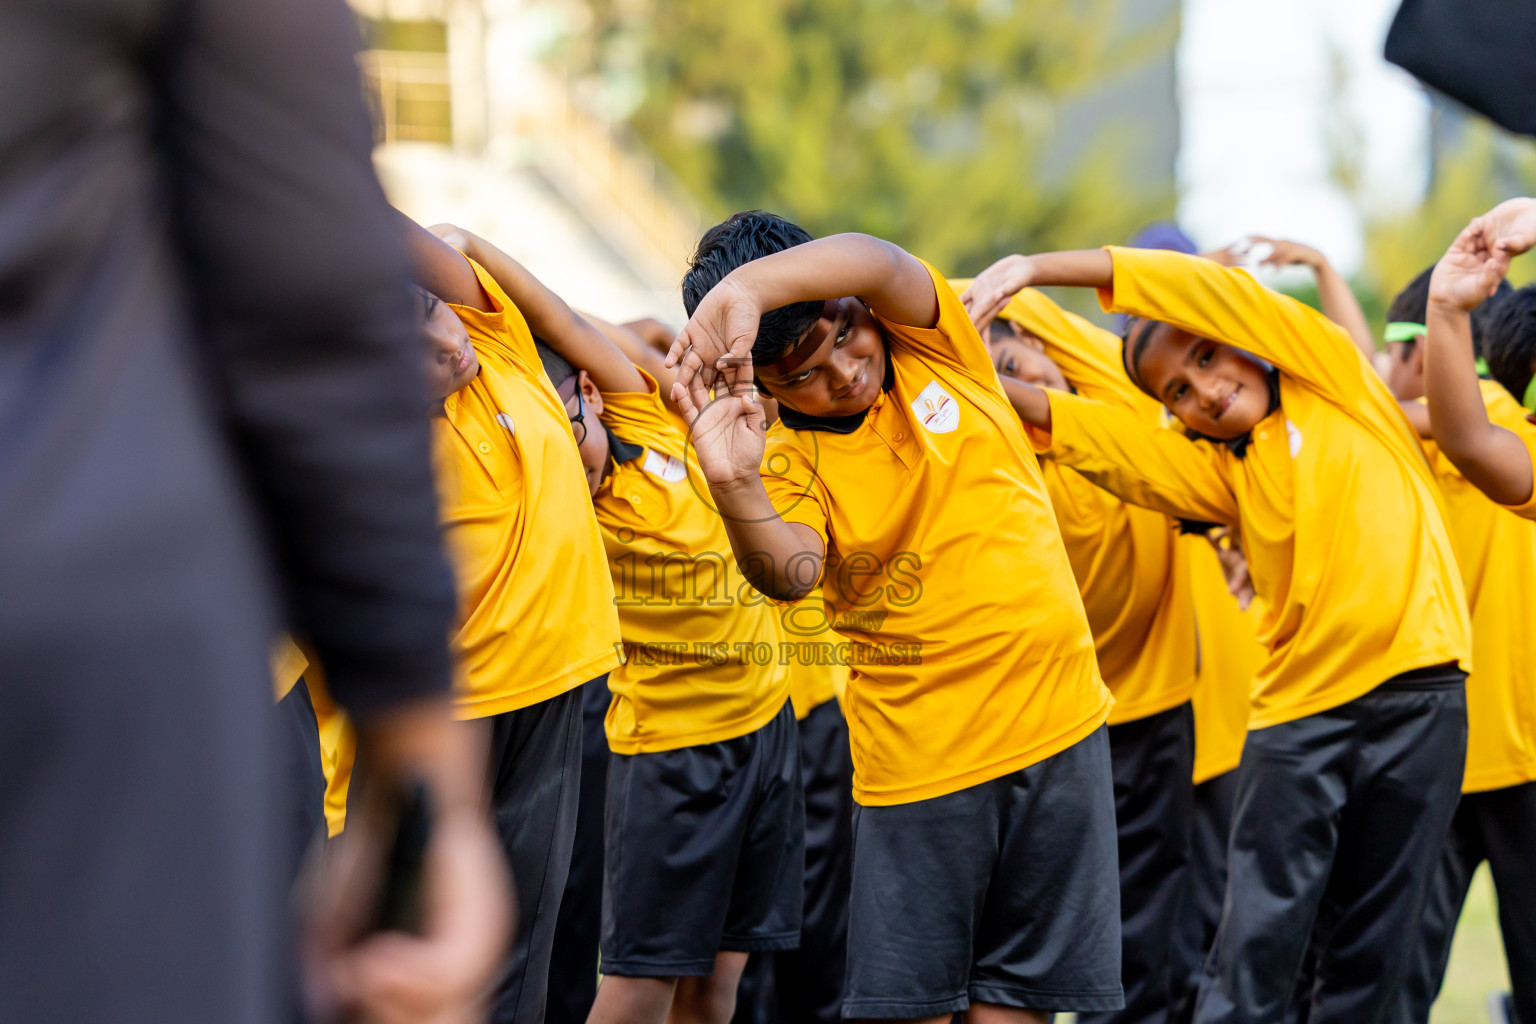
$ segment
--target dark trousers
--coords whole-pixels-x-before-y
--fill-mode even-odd
[[[1194,786],[1194,803],[1189,838],[1187,881],[1173,943],[1168,1021],[1172,1024],[1188,1024],[1192,1019],[1204,961],[1211,948],[1219,924],[1227,881],[1227,853],[1239,773],[1234,769]]]
[[[318,732],[318,722],[306,684],[302,677],[276,705],[275,712],[279,720],[278,738],[283,784],[282,805],[289,820],[288,847],[285,851],[285,880],[290,884],[296,880],[308,852],[319,835],[324,835],[324,805],[326,785]]]
[[[1397,1024],[1425,1024],[1444,977],[1456,925],[1475,870],[1485,859],[1489,864],[1497,894],[1498,908],[1517,1020],[1525,1024],[1536,1021],[1536,781],[1519,785],[1463,795],[1454,817],[1449,837],[1432,882],[1420,924],[1419,943],[1403,987]]]
[[[584,1024],[595,998],[599,963],[604,846],[603,827],[609,753],[604,722],[611,699],[606,674],[585,683],[582,690],[582,766],[574,846],[555,931],[549,976],[549,994],[545,1016],[546,1024]]]
[[[1119,866],[1123,987],[1126,1005],[1121,1010],[1079,1014],[1081,1024],[1162,1024],[1166,1019],[1172,979],[1174,937],[1185,889],[1193,802],[1194,729],[1192,707],[1187,703],[1142,719],[1108,726],[1114,788]]]
[[[497,986],[490,1020],[495,1024],[543,1024],[555,928],[570,865],[576,827],[582,756],[581,687],[543,702],[491,718],[489,774],[495,823],[512,871],[516,891],[517,933],[510,956]]]
[[[1387,1020],[1412,955],[1410,945],[1457,804],[1466,750],[1464,673],[1445,667],[1405,673],[1341,707],[1248,733],[1241,763],[1229,851],[1228,884],[1213,953],[1207,961],[1194,1015],[1197,1024],[1270,1024],[1287,1016],[1309,944],[1315,949],[1314,980],[1304,1002],[1310,1024],[1371,1024]]]
[[[800,946],[796,950],[753,954],[742,977],[733,1024],[837,1024],[841,1017],[852,859],[852,764],[847,725],[837,700],[821,703],[798,723],[806,825],[804,909]]]

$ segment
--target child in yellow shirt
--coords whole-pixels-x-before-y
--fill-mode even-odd
[[[581,685],[618,665],[621,635],[601,539],[568,416],[540,364],[530,326],[551,337],[575,329],[566,305],[531,277],[511,296],[487,272],[426,230],[402,217],[419,286],[430,347],[427,362],[441,518],[460,593],[460,622],[451,642],[459,665],[457,714],[473,724],[489,747],[488,785],[494,818],[515,880],[518,932],[491,1006],[495,1024],[543,1020],[553,938],[573,848],[581,770]]]
[[[1465,597],[1433,477],[1405,414],[1343,330],[1315,311],[1260,286],[1248,273],[1179,253],[1114,249],[1008,258],[979,277],[965,298],[983,316],[1028,284],[1096,287],[1106,310],[1130,314],[1122,360],[1130,379],[1170,409],[1195,436],[1182,436],[1103,403],[1006,381],[1040,448],[1128,500],[1174,515],[1236,527],[1257,593],[1267,604],[1260,635],[1271,656],[1255,680],[1248,734],[1240,765],[1224,914],[1195,1010],[1196,1022],[1278,1020],[1286,1013],[1315,929],[1318,979],[1309,999],[1312,1020],[1375,1020],[1390,1008],[1409,955],[1402,938],[1414,928],[1454,813],[1466,748],[1465,670],[1470,666],[1470,632]]]
[[[1488,860],[1496,889],[1516,1019],[1536,1019],[1536,631],[1531,630],[1536,603],[1536,522],[1518,516],[1475,488],[1433,440],[1424,444],[1441,489],[1472,616],[1474,670],[1467,680],[1469,735],[1463,793],[1421,923],[1416,955],[1403,985],[1404,1024],[1425,1024],[1446,970],[1456,926],[1474,871]],[[1399,400],[1413,402],[1424,397],[1425,336],[1433,267],[1409,284],[1388,308],[1389,383]],[[1470,319],[1475,343],[1484,352],[1511,346],[1509,336],[1523,324],[1536,324],[1536,290],[1503,288],[1503,294],[1478,306]],[[1479,380],[1487,421],[1501,428],[1519,432],[1528,414],[1497,381]],[[1536,340],[1536,331],[1528,331],[1527,346]]]
[[[1187,845],[1192,822],[1195,727],[1191,699],[1196,683],[1196,627],[1187,566],[1178,546],[1180,525],[1168,516],[1124,502],[1070,468],[1047,459],[1040,465],[1089,621],[1101,673],[1116,702],[1108,721],[1118,831],[1124,1009],[1080,1016],[1084,1024],[1125,1024],[1164,1018],[1170,1000],[1173,935],[1187,878]],[[1157,423],[1161,407],[1130,384],[1119,364],[1117,337],[1056,305],[1040,291],[1020,291],[990,324],[981,323],[998,376],[1098,398]],[[955,281],[952,285],[961,292],[969,281]]]
[[[1490,423],[1474,366],[1470,313],[1500,285],[1512,257],[1536,247],[1536,198],[1511,199],[1475,220],[1464,229],[1435,268],[1427,306],[1425,360],[1433,364],[1426,376],[1426,391],[1434,439],[1448,459],[1488,497],[1525,518],[1536,518],[1536,422]],[[1492,374],[1532,415],[1536,415],[1536,333],[1526,324],[1511,324],[1499,333],[1502,340],[1487,353]]]
[[[667,358],[680,372],[673,393],[690,428],[695,453],[736,555],[753,587],[778,601],[801,599],[819,584],[853,669],[845,694],[857,801],[844,1017],[944,1021],[961,1011],[974,1021],[1044,1021],[1046,1012],[1112,1010],[1121,1005],[1114,815],[1105,721],[1113,700],[1099,678],[1092,638],[1035,455],[998,382],[984,344],[953,291],[930,267],[890,243],[857,234],[819,239],[771,213],[737,214],[704,234],[683,285],[690,320]],[[753,380],[778,401],[780,420],[769,431]]]
[[[795,948],[799,941],[805,828],[796,725],[777,609],[750,589],[730,556],[724,527],[686,450],[686,441],[661,402],[656,383],[596,328],[580,324],[538,342],[539,357],[572,426],[607,556],[626,656],[607,678],[612,697],[605,721],[610,760],[605,815],[601,981],[588,1021],[661,1024],[669,1018],[724,1024],[748,954]],[[473,246],[500,282],[513,289],[528,275],[522,267],[480,239]]]

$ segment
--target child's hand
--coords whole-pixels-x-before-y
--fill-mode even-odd
[[[469,232],[451,223],[445,222],[429,226],[427,230],[460,252],[467,252],[470,244]]]
[[[1492,294],[1507,271],[1512,253],[1507,249],[1498,247],[1486,228],[1496,225],[1479,217],[1460,233],[1434,269],[1430,282],[1429,302],[1467,313]]]
[[[1265,238],[1260,236],[1253,236],[1251,242],[1255,244],[1266,244],[1272,247],[1270,254],[1261,258],[1259,262],[1266,266],[1280,267],[1294,265],[1306,266],[1316,270],[1327,264],[1326,258],[1320,251],[1294,241]]]
[[[737,280],[728,275],[712,288],[696,308],[693,315],[673,342],[665,361],[666,368],[679,367],[679,383],[683,383],[683,371],[688,368],[701,377],[700,386],[706,391],[714,386],[727,356],[735,360],[750,360],[751,348],[756,339],[761,313],[755,297]]]
[[[1516,198],[1504,202],[1472,222],[1493,245],[1511,256],[1518,255],[1536,247],[1536,198]]]
[[[1237,546],[1228,529],[1218,529],[1207,534],[1207,539],[1215,550],[1229,591],[1236,600],[1240,610],[1246,611],[1256,595],[1245,557]]]
[[[1031,283],[1033,275],[1033,265],[1029,257],[1015,254],[1005,257],[991,265],[974,279],[960,298],[978,331],[983,332],[1016,294]]]
[[[710,486],[728,486],[757,480],[765,448],[767,420],[764,408],[757,397],[749,351],[743,359],[726,358],[714,382],[715,395],[711,395],[699,367],[685,359],[679,366],[677,382],[673,385],[672,398],[688,426],[700,468]]]

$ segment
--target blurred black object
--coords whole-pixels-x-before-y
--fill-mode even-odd
[[[1536,136],[1536,3],[1531,0],[1404,0],[1390,29],[1385,46],[1385,59],[1406,69],[1424,82],[1512,131]]]
[[[432,816],[429,792],[424,784],[416,783],[406,788],[398,797],[397,808],[383,882],[373,924],[373,931],[393,930],[420,935],[423,925],[423,872],[426,851],[430,837]]]
[[[293,976],[269,648],[280,624],[312,641],[334,696],[361,720],[450,686],[445,640],[454,615],[453,582],[440,548],[418,330],[402,240],[371,165],[372,137],[356,68],[357,22],[342,0],[0,0],[0,576],[0,1021],[108,1021],[132,1024],[278,1024]]]

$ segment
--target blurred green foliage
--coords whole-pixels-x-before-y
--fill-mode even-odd
[[[814,234],[856,229],[892,239],[950,272],[973,273],[1008,252],[1095,245],[1126,237],[1149,221],[1173,214],[1172,176],[1147,168],[1150,126],[1102,108],[1084,117],[1078,98],[1169,55],[1177,35],[1177,4],[1151,23],[1128,29],[1123,0],[758,0],[749,3],[687,0],[590,0],[591,26],[566,54],[574,74],[603,84],[623,119],[714,215],[761,206],[797,220]],[[1070,159],[1062,160],[1063,138],[1070,138]]]

